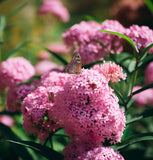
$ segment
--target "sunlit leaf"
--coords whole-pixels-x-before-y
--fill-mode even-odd
[[[5,28],[6,23],[6,19],[5,19],[4,15],[1,14],[0,17],[0,44],[4,43],[3,42],[3,38],[2,35],[3,37],[3,32]]]
[[[128,42],[137,53],[139,52],[137,47],[135,43],[134,44],[133,40],[123,34],[116,32],[104,30],[99,30],[102,32],[113,34],[119,36]]]
[[[35,143],[31,141],[21,141],[7,140],[8,142],[16,144],[22,146],[27,147],[35,151],[36,151],[43,156],[49,159],[50,160],[63,160],[63,156],[57,152],[48,147],[42,145],[37,143]]]
[[[11,18],[23,9],[27,4],[28,3],[25,3],[23,4],[16,9],[7,16],[7,20]]]

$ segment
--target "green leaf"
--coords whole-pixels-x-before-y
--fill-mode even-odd
[[[140,61],[138,65],[138,69],[142,68],[140,67],[145,67],[147,65],[152,61],[153,61],[153,54],[150,54],[146,56],[143,60],[144,61]]]
[[[17,146],[13,144],[12,145],[11,144],[12,148],[18,156],[19,156],[24,160],[33,160],[33,159],[29,153],[26,148],[19,146]],[[1,134],[5,135],[3,137],[5,136],[5,138],[14,140],[15,141],[19,141],[20,139],[14,134],[10,128],[6,126],[1,123],[0,124],[0,130]],[[2,142],[6,142],[5,139],[4,141],[0,141]]]
[[[115,150],[119,150],[124,149],[130,145],[132,145],[136,143],[144,141],[148,141],[153,140],[153,133],[144,133],[140,134],[133,136],[130,138],[126,140],[121,143],[119,143],[111,147],[114,148]]]
[[[131,73],[135,70],[136,62],[137,61],[132,59],[130,62],[129,66],[128,67],[128,71]]]
[[[145,2],[152,14],[153,14],[153,2],[150,0],[145,0]]]
[[[6,21],[5,17],[3,17],[5,16],[1,14],[0,17],[0,44],[4,43],[3,42],[3,37],[2,39],[4,28],[5,30]]]
[[[139,51],[136,45],[133,41],[133,40],[123,34],[116,32],[104,30],[99,30],[102,32],[113,34],[119,36],[128,42],[132,47],[136,53],[139,53]]]
[[[11,18],[23,9],[27,4],[28,3],[25,3],[20,6],[7,16],[7,20],[9,20]]]
[[[153,109],[151,108],[152,109],[148,109],[139,114],[135,115],[132,119],[128,120],[127,119],[126,125],[128,125],[135,122],[140,120],[146,118],[153,116]]]
[[[7,54],[9,55],[8,59],[9,58],[13,57],[16,53],[17,52],[23,47],[30,43],[34,41],[39,41],[39,39],[34,39],[30,40],[27,40],[19,44]]]
[[[44,146],[40,144],[29,141],[21,141],[7,140],[8,142],[16,144],[22,146],[27,147],[35,151],[36,151],[43,156],[49,159],[50,160],[63,160],[63,156],[57,152],[48,147]]]
[[[68,63],[67,61],[60,56],[54,52],[47,48],[45,48],[45,50],[54,56],[65,65],[69,64]]]
[[[133,95],[138,94],[139,93],[150,88],[153,88],[153,83],[151,83],[147,85],[136,91],[131,94]]]
[[[147,51],[148,51],[153,47],[153,43],[151,44],[142,50],[139,54],[139,60],[143,60],[147,55]]]

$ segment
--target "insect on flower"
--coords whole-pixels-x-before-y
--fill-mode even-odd
[[[73,54],[72,58],[70,62],[65,68],[65,72],[69,73],[70,74],[80,74],[81,72],[82,62],[81,61],[81,57],[79,53],[75,51]]]

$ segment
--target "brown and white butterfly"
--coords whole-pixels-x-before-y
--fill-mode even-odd
[[[72,58],[70,62],[71,63],[67,63],[69,64],[65,67],[65,72],[69,73],[70,74],[80,74],[81,72],[81,66],[82,68],[81,56],[80,55],[76,50],[73,54]]]

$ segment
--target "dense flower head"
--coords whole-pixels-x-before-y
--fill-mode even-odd
[[[132,25],[128,30],[127,28],[125,33],[126,35],[127,36],[133,40],[139,50],[143,50],[146,47],[153,43],[153,30],[148,27],[149,26],[144,26]],[[153,54],[153,47],[147,52],[151,54],[152,52]]]
[[[146,67],[145,72],[145,83],[148,84],[153,82],[153,62],[150,62],[152,63],[148,63],[150,64]]]
[[[49,13],[54,15],[60,19],[64,22],[67,22],[69,19],[69,13],[67,9],[68,8],[65,8],[60,0],[44,0],[42,4],[39,9],[39,13],[42,14],[47,14]]]
[[[39,86],[50,87],[57,86],[64,87],[65,84],[67,80],[70,76],[71,75],[67,73],[63,73],[52,71],[47,73],[42,75],[40,81]]]
[[[64,159],[65,160],[97,160],[124,160],[124,159],[121,154],[117,151],[114,151],[112,148],[108,147],[104,147],[99,144],[100,145],[94,145],[90,143],[83,143],[77,140],[71,140],[68,145],[67,145],[63,151]]]
[[[85,142],[85,143],[77,139],[72,139],[66,146],[63,151],[62,153],[64,156],[64,160],[76,160],[80,159],[81,155],[85,153],[90,150],[91,150],[95,147],[97,147],[101,144],[94,144],[89,142]]]
[[[21,109],[21,106],[22,102],[26,96],[35,90],[39,82],[39,80],[35,80],[27,84],[23,84],[17,85],[10,87],[9,88],[7,94],[7,110],[11,112],[19,111],[20,113]]]
[[[56,94],[58,94],[58,91],[61,90],[61,87],[56,87],[58,86],[53,87],[49,87],[47,88],[40,86],[35,91],[30,94],[27,95],[22,104],[23,121],[23,127],[29,135],[31,132],[32,134],[37,135],[41,142],[47,139],[50,133],[55,132],[58,128],[62,127],[62,123],[61,123],[56,119],[54,117],[54,108],[57,106],[53,103],[56,102]]]
[[[13,86],[17,83],[22,81],[30,79],[33,75],[34,77],[35,71],[34,67],[30,64],[30,62],[22,57],[17,57],[15,58],[11,58],[7,60],[2,62],[1,64],[0,71],[0,88],[4,88],[8,86]]]
[[[112,34],[106,33],[99,31],[97,31],[93,38],[100,41],[106,46],[107,50],[111,51],[113,53],[120,54],[123,49],[123,39],[120,37]],[[101,23],[101,25],[100,29],[102,30],[106,30],[120,33],[124,34],[125,32],[125,28],[116,20],[105,20],[105,21]]]
[[[55,63],[47,60],[42,60],[44,61],[40,61],[40,62],[36,64],[35,69],[36,73],[41,74],[43,74],[55,69],[55,70],[58,69],[63,70],[65,69],[61,66],[59,66]]]
[[[104,57],[105,56],[109,56],[108,51],[110,51],[113,53],[121,53],[121,52],[123,49],[123,39],[115,35],[110,34],[99,31],[99,29],[106,30],[108,30],[116,32],[123,33],[125,32],[125,28],[117,21],[113,20],[107,20],[103,22],[101,23],[103,24],[99,24],[97,23],[92,21],[88,21],[88,22],[83,21],[79,24],[76,24],[74,25],[68,30],[63,34],[63,37],[65,42],[68,46],[72,46],[76,44],[78,45],[77,48],[77,49],[81,56],[83,64],[88,64],[100,59]],[[97,40],[103,43],[106,47],[102,47],[97,41]]]
[[[76,43],[81,44],[79,43],[84,44],[91,41],[90,38],[100,27],[100,24],[99,24],[94,21],[83,21],[79,24],[76,24],[74,25],[62,35],[66,44],[69,46],[71,46],[75,44]]]
[[[124,127],[125,127],[125,117],[123,111],[119,108],[118,99],[113,93],[111,88],[108,85],[108,80],[103,75],[96,71],[92,70],[82,69],[82,73],[77,75],[73,75],[69,78],[65,84],[62,96],[57,96],[59,109],[62,114],[60,116],[63,121],[65,128],[66,133],[71,136],[82,140],[83,141],[89,141],[97,143],[98,142],[105,142],[106,139],[113,143],[120,142]]]
[[[95,148],[94,149],[89,151],[86,153],[85,153],[78,158],[78,160],[90,160],[88,159],[95,160],[124,160],[124,159],[121,154],[117,151],[114,151],[112,148],[108,147],[101,147],[103,146]]]
[[[114,63],[108,62],[110,63],[106,63],[104,60],[103,64],[97,65],[96,65],[91,69],[93,69],[104,75],[109,81],[114,82],[119,82],[121,78],[122,79],[125,80],[126,78],[126,74],[124,74],[122,68],[118,65]]]
[[[153,106],[153,89],[151,88],[149,89],[148,89],[137,94],[133,96],[134,99],[136,99],[135,104],[135,105],[139,107],[143,107],[147,105],[152,106]],[[138,90],[142,88],[141,86],[135,86],[133,90],[133,92]]]

